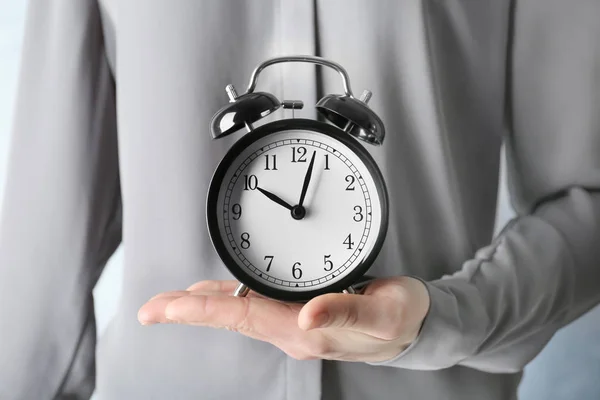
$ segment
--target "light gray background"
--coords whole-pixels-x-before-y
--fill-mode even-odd
[[[524,400],[546,400],[561,399],[596,400],[600,399],[600,306],[558,333],[543,352],[526,368],[525,377],[520,389],[520,398]],[[0,194],[3,187],[7,155],[10,141],[10,132],[14,99],[18,74],[20,49],[26,5],[26,0],[0,0]],[[98,332],[100,337],[114,312],[121,289],[122,261],[122,252],[120,248],[111,259],[94,291]],[[501,177],[501,185],[497,223],[499,229],[513,214],[508,201],[503,170]],[[3,265],[0,268],[11,267]]]

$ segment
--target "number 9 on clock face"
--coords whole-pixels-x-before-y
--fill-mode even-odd
[[[207,204],[207,222],[213,244],[224,264],[238,280],[257,292],[273,298],[291,301],[303,301],[323,293],[341,291],[362,276],[373,262],[380,250],[387,230],[388,200],[383,178],[373,159],[357,141],[336,127],[312,120],[286,120],[267,124],[242,137],[229,151],[219,165],[211,181]]]

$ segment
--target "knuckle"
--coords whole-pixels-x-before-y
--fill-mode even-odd
[[[198,305],[197,306],[200,310],[202,315],[206,317],[207,316],[211,316],[215,312],[215,308],[213,303],[209,297],[198,297],[196,301],[197,301]]]
[[[329,326],[332,327],[350,328],[356,326],[358,319],[358,313],[356,309],[348,307],[341,312],[340,315],[335,317]]]
[[[232,326],[230,328],[235,331],[240,332],[253,332],[253,327],[251,323],[251,318],[249,318],[251,313],[251,302],[246,298],[241,298],[242,306],[240,310],[240,315],[235,318],[237,322]]]
[[[398,302],[403,304],[409,301],[410,296],[410,292],[408,288],[403,284],[395,284],[387,287],[386,289],[387,293],[386,294],[390,297],[394,299]]]
[[[382,319],[383,323],[381,327],[382,338],[386,340],[392,340],[401,336],[404,330],[405,308],[402,304],[392,304],[391,302],[383,304],[381,311],[384,318]]]

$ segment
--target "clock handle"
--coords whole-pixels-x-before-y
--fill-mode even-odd
[[[252,73],[245,96],[253,95],[256,87],[258,76],[264,69],[271,65],[287,62],[304,62],[329,67],[338,72],[341,77],[345,93],[341,95],[333,94],[325,95],[316,105],[317,111],[329,121],[348,134],[373,145],[382,145],[385,135],[385,127],[379,116],[366,106],[372,95],[369,90],[365,90],[359,99],[354,96],[351,89],[349,76],[345,69],[338,63],[320,57],[307,55],[291,55],[268,59],[256,67]]]
[[[265,61],[256,67],[252,73],[246,93],[252,93],[256,87],[258,76],[262,71],[269,66],[280,63],[289,62],[302,62],[315,64],[329,67],[338,72],[341,77],[345,95],[350,98],[354,98],[350,85],[350,80],[347,71],[339,64],[333,61],[322,58],[321,57],[305,55],[296,55],[292,56],[285,56],[272,58]]]
[[[321,57],[306,55],[292,55],[272,58],[265,61],[257,66],[252,73],[246,93],[238,96],[232,84],[225,88],[231,102],[220,109],[213,117],[210,124],[211,135],[215,139],[223,137],[246,127],[249,132],[253,130],[252,124],[270,114],[281,107],[285,108],[298,109],[303,107],[302,102],[290,101],[280,102],[273,94],[262,92],[254,92],[260,72],[269,66],[280,63],[291,62],[301,62],[319,65],[331,68],[337,72],[341,77],[344,90],[344,95],[332,94],[327,95],[317,102],[316,108],[320,115],[343,131],[361,140],[373,145],[382,145],[385,135],[385,127],[379,116],[367,106],[372,94],[369,90],[365,90],[359,98],[354,97],[350,84],[350,79],[346,70],[338,63]]]

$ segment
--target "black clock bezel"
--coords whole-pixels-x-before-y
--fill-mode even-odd
[[[388,193],[382,173],[369,152],[355,139],[337,127],[323,122],[307,119],[284,119],[268,123],[259,127],[240,138],[228,151],[218,165],[214,172],[210,182],[206,205],[206,218],[210,239],[215,250],[226,267],[236,279],[258,293],[277,300],[293,302],[303,302],[323,294],[342,291],[358,281],[369,269],[379,254],[387,234],[389,215],[389,204]],[[316,132],[330,137],[346,146],[358,156],[367,168],[373,179],[381,204],[381,224],[372,250],[365,259],[346,276],[338,281],[327,286],[312,290],[304,291],[289,291],[272,287],[261,282],[245,271],[246,267],[237,262],[229,253],[222,238],[218,222],[218,198],[224,178],[233,161],[249,146],[256,141],[272,134],[290,130],[306,130]]]

